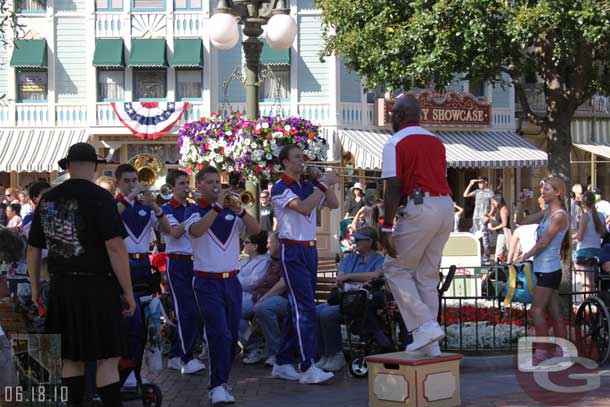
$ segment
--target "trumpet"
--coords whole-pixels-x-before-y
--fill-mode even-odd
[[[254,206],[255,200],[255,196],[249,191],[243,191],[240,193],[231,192],[226,195],[222,206],[229,207],[242,207],[245,209],[249,209]]]

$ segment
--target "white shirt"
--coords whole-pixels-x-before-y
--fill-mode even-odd
[[[202,202],[198,205],[194,205],[186,209],[185,214],[185,227],[190,239],[194,257],[194,270],[208,272],[227,272],[239,269],[240,243],[240,237],[245,237],[246,231],[245,223],[230,209],[225,209],[219,213],[211,226],[202,236],[198,237],[193,236],[190,232],[191,226],[205,215],[211,210],[211,206]]]
[[[300,183],[283,174],[281,178],[273,185],[271,193],[271,198],[277,220],[279,235],[279,239],[285,239],[301,241],[311,241],[316,240],[316,228],[317,210],[321,209],[325,201],[325,195],[322,196],[316,208],[315,207],[307,217],[295,210],[288,207],[289,203],[296,199],[305,200],[314,192],[315,188],[311,182],[306,182]]]
[[[192,255],[192,245],[188,233],[185,233],[177,239],[168,234],[161,233],[166,245],[165,253],[172,254],[181,254]],[[196,205],[188,204],[184,205],[177,201],[172,199],[161,207],[166,216],[170,226],[175,226],[185,221],[185,216],[187,208]]]
[[[153,209],[149,206],[145,205],[138,201],[132,201],[119,195],[116,200],[129,204],[121,214],[121,218],[128,234],[128,236],[124,239],[128,253],[146,253],[150,250],[151,236],[154,232],[153,229],[157,228],[158,224],[158,220],[155,215]]]
[[[270,255],[268,254],[256,255],[253,259],[248,257],[242,260],[240,267],[240,272],[238,276],[244,292],[253,293],[264,278],[268,270],[270,261]]]

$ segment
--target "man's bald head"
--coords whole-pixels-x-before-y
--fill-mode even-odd
[[[417,98],[410,95],[406,95],[397,99],[394,104],[391,111],[392,113],[392,125],[395,132],[399,130],[404,124],[419,122],[420,118],[420,104]]]

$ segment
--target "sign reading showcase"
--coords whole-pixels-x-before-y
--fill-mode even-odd
[[[469,93],[459,94],[455,92],[451,92],[444,94],[435,93],[425,90],[418,93],[412,92],[403,93],[403,95],[411,95],[417,98],[420,102],[421,108],[420,123],[424,125],[431,125],[439,127],[491,127],[491,105],[485,101],[481,101],[476,97]],[[391,126],[391,121],[390,112],[394,103],[394,100],[384,101],[384,122],[379,125]]]

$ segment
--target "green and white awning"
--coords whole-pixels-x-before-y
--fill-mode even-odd
[[[203,48],[201,39],[174,39],[174,47],[171,65],[177,68],[184,68],[203,67]]]
[[[16,40],[10,64],[11,66],[19,68],[47,68],[47,51],[46,40],[41,39],[39,40]]]
[[[490,131],[435,131],[445,144],[447,163],[448,167],[457,168],[493,168],[516,167],[538,167],[547,165],[547,154],[526,141],[516,133],[511,131]],[[349,151],[354,155],[357,168],[368,169],[381,169],[383,145],[392,137],[392,132],[381,130],[341,130],[339,136],[343,151]]]
[[[87,141],[88,135],[86,130],[77,128],[65,129],[60,128],[44,129],[34,129],[6,128],[0,130],[0,172],[48,172],[59,170],[57,162],[66,156],[69,148],[74,143]]]
[[[290,65],[290,48],[285,50],[275,50],[267,43],[266,39],[262,39],[264,44],[261,55],[261,64],[270,65]]]
[[[166,49],[166,43],[165,39],[133,39],[131,45],[131,50],[128,62],[128,66],[133,67],[138,67],[161,68],[167,66]]]
[[[108,68],[120,68],[125,66],[123,39],[96,39],[94,57],[92,66]]]

